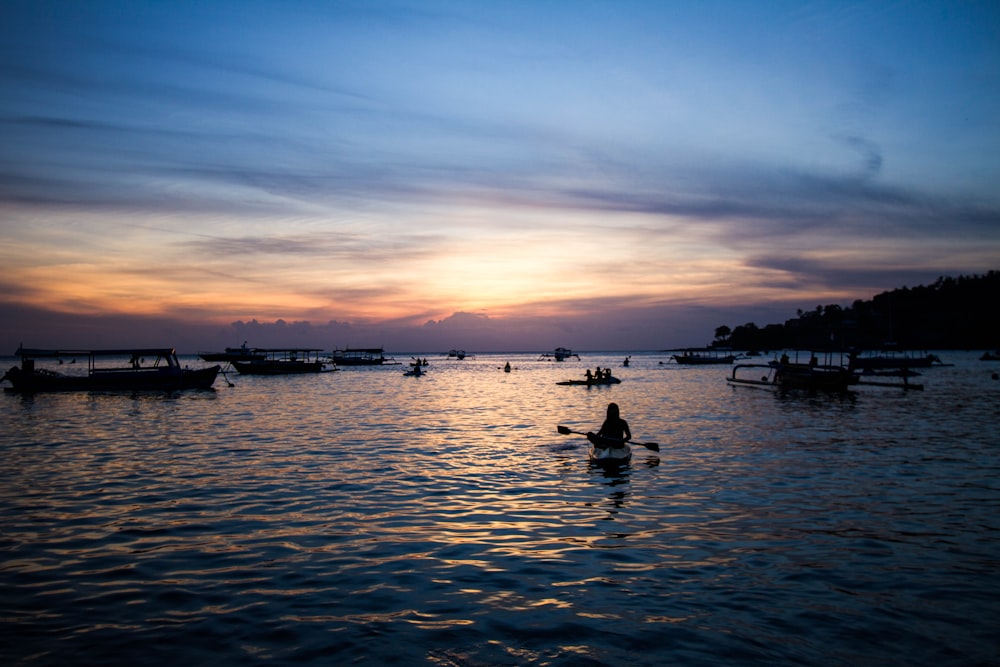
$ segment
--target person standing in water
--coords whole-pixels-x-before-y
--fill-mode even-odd
[[[622,446],[632,438],[628,422],[620,416],[620,410],[617,403],[612,402],[608,404],[606,418],[599,430],[596,434],[588,433],[588,437],[594,445],[599,445],[589,436],[594,435],[598,438],[610,440],[620,444],[616,444],[610,445],[616,447]],[[610,446],[602,439],[601,444],[606,447]]]

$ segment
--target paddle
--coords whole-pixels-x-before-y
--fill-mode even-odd
[[[629,444],[641,446],[655,452],[659,452],[659,447],[658,443],[642,443],[629,441]],[[557,429],[559,433],[564,435],[573,434],[581,435],[587,437],[586,433],[571,430],[567,427],[559,425]]]

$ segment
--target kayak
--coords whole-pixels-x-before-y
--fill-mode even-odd
[[[627,444],[619,440],[605,438],[592,433],[587,433],[587,437],[592,446],[589,451],[589,457],[592,462],[608,465],[618,465],[630,462],[632,452],[631,447]]]
[[[570,380],[558,382],[556,383],[557,385],[582,386],[607,385],[618,384],[622,381],[616,377],[607,378],[584,380]]]
[[[630,462],[632,453],[630,447],[628,445],[618,448],[605,448],[591,447],[589,454],[590,460],[595,463],[605,465],[620,465]]]

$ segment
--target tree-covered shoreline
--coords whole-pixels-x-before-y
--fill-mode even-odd
[[[890,346],[902,349],[999,349],[1000,345],[997,323],[1000,317],[1000,271],[991,271],[983,275],[941,277],[930,286],[904,287],[881,293],[868,300],[857,300],[847,307],[836,304],[818,306],[812,311],[799,310],[797,316],[782,323],[760,327],[751,322],[731,328],[724,325],[717,328],[712,346],[746,350],[769,350],[787,348],[842,348],[879,349]]]

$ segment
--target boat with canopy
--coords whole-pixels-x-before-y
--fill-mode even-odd
[[[310,348],[277,348],[273,349],[255,348],[261,355],[245,360],[232,360],[232,364],[241,374],[254,375],[280,375],[327,372],[337,370],[329,359],[321,356],[322,349]]]
[[[40,392],[83,391],[167,391],[211,388],[221,369],[219,365],[198,369],[182,368],[174,348],[124,348],[91,350],[71,349],[40,349],[19,347],[16,353],[21,359],[21,365],[10,368],[2,379],[11,382],[13,392],[28,394]],[[75,366],[80,358],[86,359],[86,365]]]

